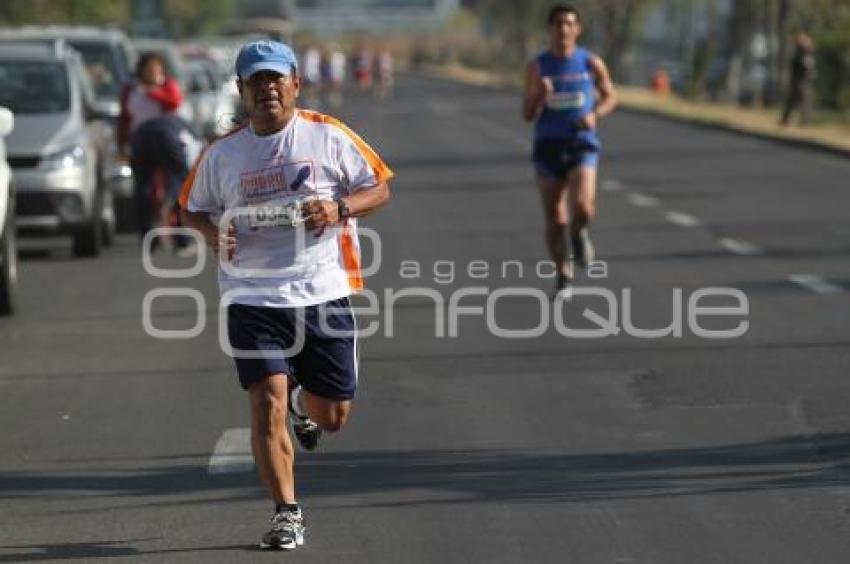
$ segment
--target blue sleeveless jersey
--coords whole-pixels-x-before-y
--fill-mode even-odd
[[[582,116],[592,113],[595,106],[595,77],[590,63],[591,55],[585,48],[577,47],[569,57],[558,57],[548,50],[542,53],[536,58],[542,78],[547,77],[553,82],[554,94],[544,107],[535,124],[535,139],[565,139],[578,141],[598,149],[600,145],[595,130],[580,129],[576,124]]]

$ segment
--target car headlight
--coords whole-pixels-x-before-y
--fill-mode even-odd
[[[64,169],[82,166],[84,162],[85,154],[83,147],[79,145],[74,145],[48,155],[42,159],[42,164],[45,168],[52,169]]]

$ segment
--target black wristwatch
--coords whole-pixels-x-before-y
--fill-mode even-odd
[[[351,213],[349,208],[345,201],[341,198],[335,199],[338,207],[338,212],[339,220],[343,221],[350,217]]]

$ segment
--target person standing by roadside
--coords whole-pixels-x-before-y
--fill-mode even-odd
[[[138,61],[134,80],[124,86],[121,94],[117,133],[118,154],[128,158],[128,147],[133,134],[139,126],[147,120],[165,114],[175,112],[183,103],[183,94],[177,81],[166,74],[164,61],[161,56],[155,53],[144,53]]]
[[[175,195],[187,172],[187,159],[191,159],[192,150],[186,151],[193,133],[175,114],[184,99],[178,82],[166,74],[164,60],[157,53],[145,53],[139,59],[134,80],[124,86],[121,96],[120,112],[118,120],[117,137],[119,159],[129,163],[133,172],[135,211],[135,222],[141,237],[153,226],[162,224],[169,200],[174,204],[174,198],[169,199],[168,194]],[[155,241],[171,248],[169,237],[160,237]],[[144,127],[150,121],[156,121],[153,127]]]
[[[190,125],[172,111],[146,120],[134,132],[131,142],[131,164],[134,176],[138,228],[141,239],[152,227],[166,227],[179,225],[176,204],[180,189],[201,150],[201,142],[195,135]],[[193,253],[194,243],[184,237],[174,237],[168,234],[160,234],[154,241],[153,245],[161,246],[168,251],[175,250],[181,255]]]
[[[790,82],[781,120],[781,125],[789,125],[792,114],[795,110],[799,111],[799,125],[809,124],[811,117],[813,92],[812,87],[814,81],[816,68],[816,60],[814,54],[814,45],[811,36],[802,32],[796,35],[795,48],[790,65]]]

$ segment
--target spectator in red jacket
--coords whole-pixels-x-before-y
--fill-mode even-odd
[[[178,83],[166,74],[164,61],[161,56],[155,53],[145,53],[139,59],[136,70],[136,78],[124,87],[121,97],[121,112],[119,118],[117,137],[119,154],[126,158],[128,146],[134,133],[140,124],[152,118],[175,111],[182,104],[183,96]]]

